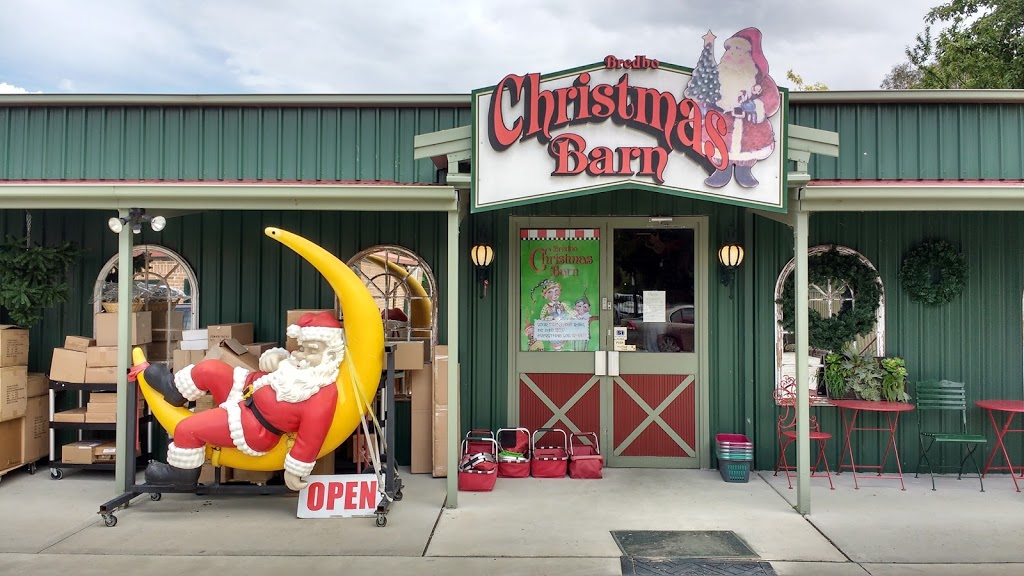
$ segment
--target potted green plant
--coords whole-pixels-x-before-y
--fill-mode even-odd
[[[43,309],[65,302],[70,294],[70,287],[66,276],[68,270],[82,253],[77,244],[67,241],[50,246],[34,245],[25,238],[7,237],[0,246],[0,303],[15,324],[28,328],[42,320]]]
[[[849,372],[845,366],[846,356],[840,353],[828,353],[824,360],[824,372],[823,377],[826,388],[827,397],[834,399],[852,399],[853,395],[846,382]]]
[[[908,373],[906,369],[904,360],[899,357],[891,357],[889,358],[882,358],[879,363],[883,371],[882,388],[882,395],[885,400],[892,402],[904,402],[909,401],[910,397],[906,390],[906,378]]]

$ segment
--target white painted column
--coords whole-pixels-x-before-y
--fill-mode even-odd
[[[129,450],[134,450],[134,438],[128,439],[127,428],[128,418],[136,416],[136,410],[129,410],[128,401],[128,382],[127,375],[131,341],[131,325],[133,282],[134,273],[132,264],[133,234],[131,224],[125,224],[118,236],[118,335],[117,346],[118,360],[116,423],[116,441],[115,494],[121,494],[128,491],[128,486],[133,483],[135,470],[128,470],[128,460]],[[118,216],[126,220],[129,216],[129,209],[119,209]]]
[[[797,456],[798,496],[797,511],[804,516],[810,513],[810,450],[809,427],[809,353],[808,272],[808,256],[809,212],[797,211],[795,215],[794,237],[795,257],[795,313],[797,404]]]
[[[458,380],[459,350],[459,214],[457,209],[447,212],[447,296],[446,300],[447,316],[448,352],[448,428],[447,491],[446,508],[456,508],[458,501],[458,468],[460,452],[460,386]]]

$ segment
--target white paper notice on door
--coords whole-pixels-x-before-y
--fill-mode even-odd
[[[643,291],[643,323],[666,322],[666,295],[665,291]]]

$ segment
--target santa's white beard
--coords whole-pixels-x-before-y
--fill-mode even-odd
[[[327,361],[318,366],[312,367],[297,366],[293,358],[289,357],[279,362],[277,370],[258,379],[254,383],[254,390],[269,384],[275,391],[277,400],[281,402],[298,403],[310,398],[322,387],[335,384],[338,374],[340,361],[333,362]]]
[[[741,103],[754,96],[753,89],[756,82],[756,68],[752,59],[747,58],[727,60],[723,59],[718,66],[721,98],[717,104],[727,112],[731,111]]]

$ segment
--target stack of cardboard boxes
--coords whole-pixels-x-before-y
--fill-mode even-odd
[[[408,371],[406,377],[410,379],[411,399],[411,452],[410,472],[415,473],[429,473],[436,477],[447,477],[448,403],[447,399],[448,381],[448,348],[444,345],[435,346],[433,358],[429,358],[426,343],[421,341],[396,342],[395,363],[396,370]]]
[[[152,361],[171,361],[175,353],[180,349],[183,338],[184,312],[170,308],[167,301],[157,301],[147,304],[148,310],[151,314],[152,336],[152,344],[148,347],[147,360]]]
[[[28,331],[12,326],[0,326],[0,471],[37,461],[48,454],[49,448],[48,391],[49,384],[44,374],[29,373],[27,368],[29,345]]]

